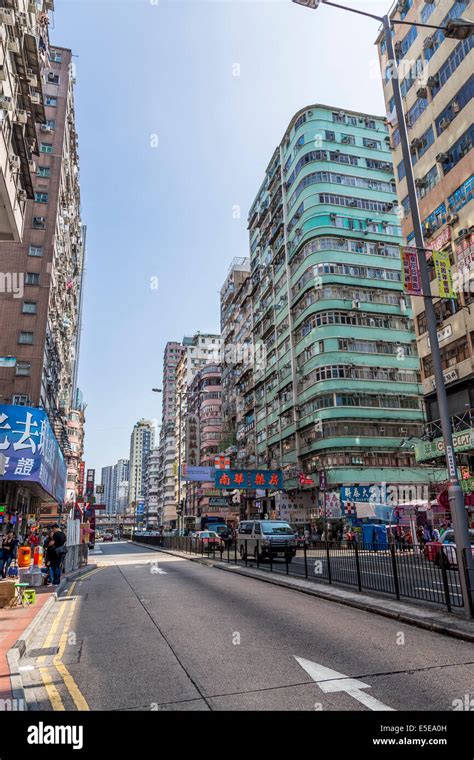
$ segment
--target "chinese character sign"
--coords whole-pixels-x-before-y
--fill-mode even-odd
[[[283,490],[283,478],[281,470],[264,470],[216,470],[215,475],[215,488],[246,489]]]
[[[37,408],[13,405],[0,405],[0,452],[6,457],[5,472],[0,478],[7,481],[29,481],[38,483],[51,496],[58,501],[63,501],[65,493],[66,467],[62,452],[51,428],[46,411]]]
[[[449,253],[444,251],[433,251],[433,260],[436,276],[439,286],[439,296],[442,298],[455,298],[456,296],[453,285],[450,260],[449,259]]]
[[[404,247],[401,249],[403,284],[404,290],[407,294],[418,295],[422,293],[420,274],[418,260],[417,249],[412,247]]]

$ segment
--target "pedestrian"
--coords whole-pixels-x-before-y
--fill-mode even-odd
[[[13,530],[9,530],[4,538],[2,542],[2,563],[1,572],[2,578],[6,578],[7,573],[11,563],[15,559],[18,542],[14,534]]]
[[[440,539],[440,532],[437,528],[433,528],[433,536],[432,540],[435,541],[439,541]]]
[[[61,572],[61,566],[67,550],[66,543],[66,536],[56,523],[52,527],[51,536],[48,547],[47,556],[50,567],[51,577],[53,585],[57,586],[60,582]]]
[[[428,522],[423,529],[423,534],[424,542],[427,543],[432,541],[432,530],[431,526]]]
[[[418,526],[416,530],[417,538],[421,549],[423,549],[424,543],[424,537],[423,530],[422,526]]]

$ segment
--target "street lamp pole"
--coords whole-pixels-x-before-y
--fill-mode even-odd
[[[440,350],[438,342],[436,318],[431,292],[429,273],[425,252],[425,248],[408,137],[408,132],[403,109],[397,62],[395,56],[391,29],[392,23],[387,15],[381,17],[336,4],[327,0],[320,1],[325,4],[373,18],[381,22],[383,26],[391,78],[393,95],[404,164],[419,268],[436,385],[436,393],[445,449],[446,461],[449,480],[448,495],[450,504],[458,558],[459,576],[466,615],[472,616],[474,608],[474,560],[471,552],[470,539],[463,494],[458,478],[455,452]],[[474,24],[464,21],[453,21],[445,28],[450,36],[454,37],[457,29],[461,39],[474,32]],[[320,4],[319,0],[292,0],[297,3],[316,9]]]

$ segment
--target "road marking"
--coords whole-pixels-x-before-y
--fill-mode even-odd
[[[359,680],[351,678],[345,675],[309,660],[295,656],[296,660],[299,664],[317,684],[322,691],[326,693],[346,691],[352,697],[362,703],[369,709],[375,711],[394,711],[394,709],[388,706],[361,690],[371,688],[370,685]]]
[[[54,685],[52,681],[51,675],[48,669],[49,668],[41,667],[39,669],[45,688],[47,695],[52,707],[53,711],[64,711],[65,709],[64,705],[57,689]]]
[[[68,613],[60,639],[58,652],[53,661],[55,667],[62,678],[64,683],[76,706],[77,710],[86,711],[90,710],[88,703],[82,694],[73,677],[66,666],[62,661],[68,639],[68,635],[70,626],[77,602],[77,597],[75,597],[72,602],[69,608]]]

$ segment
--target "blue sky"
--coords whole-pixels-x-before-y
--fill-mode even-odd
[[[300,107],[317,102],[378,114],[385,113],[380,79],[375,76],[377,22],[323,6],[316,12],[294,5],[290,0],[214,0],[210,1],[148,0],[57,0],[51,41],[73,49],[77,70],[76,107],[80,145],[83,220],[88,226],[88,253],[79,380],[87,405],[85,463],[98,469],[128,455],[131,429],[138,418],[161,419],[160,397],[150,389],[161,385],[163,348],[167,340],[177,340],[198,331],[219,332],[219,291],[233,257],[248,256],[247,213],[262,180],[265,168],[291,117]],[[346,0],[345,4],[380,14],[389,10],[387,1],[355,2]],[[241,219],[234,218],[233,207],[241,208]]]

